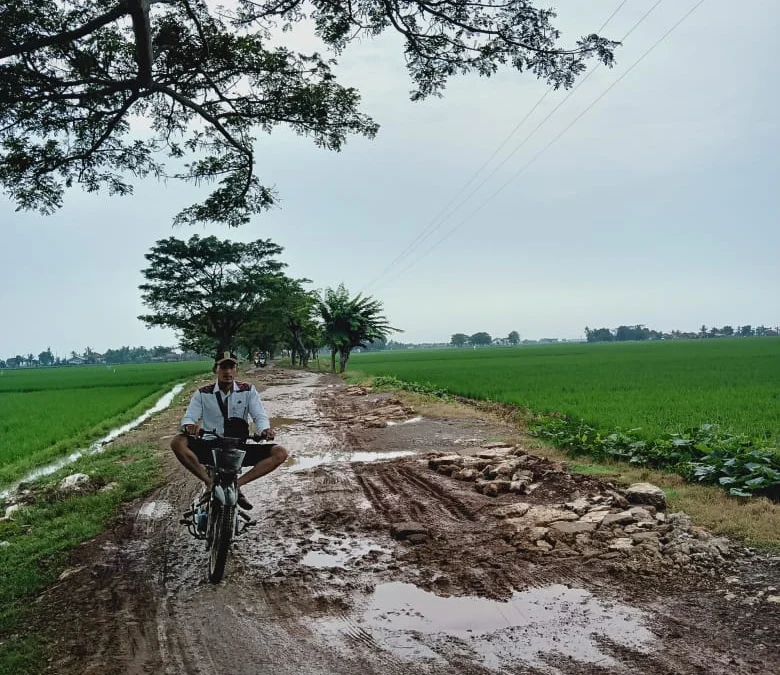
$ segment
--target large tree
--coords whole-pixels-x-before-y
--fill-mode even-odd
[[[365,347],[374,340],[387,338],[389,334],[400,330],[390,326],[389,322],[382,313],[383,307],[381,302],[369,296],[358,295],[352,298],[342,283],[337,289],[328,288],[323,292],[318,306],[323,324],[323,338],[331,351],[331,369],[336,372],[335,357],[339,354],[339,372],[344,372],[352,350],[358,347]]]
[[[455,347],[462,347],[468,344],[469,337],[465,334],[461,333],[456,333],[451,336],[451,340],[450,344]]]
[[[413,100],[441,94],[450,76],[473,72],[490,76],[502,65],[529,72],[557,87],[569,87],[593,57],[610,66],[616,44],[592,33],[562,47],[553,10],[535,7],[536,0],[326,0],[235,0],[228,9],[208,0],[19,0],[0,7],[0,184],[20,208],[50,213],[61,206],[64,190],[78,183],[87,190],[123,194],[132,193],[133,177],[152,175],[218,183],[204,201],[182,209],[176,222],[217,221],[236,227],[277,200],[255,171],[255,134],[284,124],[328,149],[339,150],[351,132],[373,137],[379,127],[358,109],[359,93],[334,81],[333,59],[270,45],[271,38],[298,24],[313,25],[325,48],[335,56],[351,43],[394,29],[403,36],[405,62],[414,83]],[[165,157],[175,158],[173,171],[166,169]]]
[[[476,346],[489,346],[492,342],[492,338],[489,333],[485,332],[477,332],[469,337],[469,344]]]
[[[212,236],[201,238],[195,234],[188,242],[172,237],[158,241],[146,256],[149,266],[141,272],[148,281],[140,286],[143,302],[151,310],[150,314],[139,316],[148,326],[170,327],[179,332],[183,348],[205,353],[235,348],[235,337],[248,321],[255,317],[278,289],[284,276],[282,271],[286,264],[276,259],[283,249],[269,240],[260,239],[249,243],[233,242]]]
[[[47,350],[42,352],[38,354],[38,360],[41,365],[48,366],[54,364],[55,360],[50,347],[47,347]]]

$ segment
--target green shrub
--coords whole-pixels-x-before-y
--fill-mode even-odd
[[[721,485],[733,496],[745,497],[763,495],[776,500],[780,497],[780,453],[767,440],[725,432],[716,425],[707,424],[689,429],[682,433],[667,433],[651,440],[641,437],[641,429],[619,430],[606,433],[582,421],[563,416],[542,416],[530,426],[531,434],[548,441],[574,455],[589,455],[599,459],[615,459],[653,468],[671,469],[691,481]]]

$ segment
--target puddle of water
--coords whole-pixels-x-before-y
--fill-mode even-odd
[[[289,425],[299,424],[305,421],[300,419],[295,418],[281,417],[271,417],[270,420],[272,428],[291,426]]]
[[[423,416],[416,416],[405,420],[400,421],[392,420],[388,420],[387,423],[388,426],[401,425],[415,423],[419,422],[423,420]]]
[[[325,464],[331,464],[339,462],[372,462],[414,455],[414,451],[391,451],[377,452],[359,451],[351,452],[347,451],[341,452],[335,451],[321,454],[301,456],[301,455],[292,456],[286,461],[286,466],[290,467],[290,471],[300,471]]]
[[[318,551],[310,551],[301,559],[301,564],[308,567],[319,568],[344,567],[349,556],[345,554],[329,554]]]
[[[302,565],[314,568],[320,568],[345,567],[350,561],[359,559],[373,551],[381,553],[389,553],[389,551],[369,541],[352,538],[343,538],[327,537],[317,530],[309,539],[314,542],[325,542],[324,550],[317,550],[309,551],[301,560]]]
[[[137,418],[121,426],[114,429],[85,449],[80,449],[50,464],[37,468],[26,475],[19,481],[0,492],[0,498],[7,498],[11,492],[15,490],[19,483],[28,482],[53,473],[76,460],[84,455],[96,454],[102,451],[103,447],[123,434],[138,426],[152,416],[168,407],[176,395],[182,391],[185,383],[181,383],[174,386],[169,392],[165,394],[150,408]]]
[[[155,520],[163,518],[172,511],[171,505],[166,502],[160,502],[152,501],[142,505],[138,512],[138,517]]]
[[[620,644],[646,654],[656,637],[644,627],[646,615],[635,608],[614,602],[601,601],[585,590],[556,585],[515,593],[507,603],[472,597],[441,597],[406,583],[392,582],[377,586],[367,605],[356,619],[320,622],[318,628],[326,634],[352,634],[356,629],[368,632],[376,643],[400,658],[409,659],[427,658],[442,661],[440,654],[454,654],[453,650],[479,660],[485,667],[496,670],[521,662],[541,669],[552,670],[543,658],[544,654],[554,654],[604,666],[616,666],[615,660],[600,650],[594,635],[607,637]],[[452,637],[459,638],[459,646],[453,643]]]

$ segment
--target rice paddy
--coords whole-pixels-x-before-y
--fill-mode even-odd
[[[432,384],[457,395],[514,404],[538,413],[560,413],[581,419],[601,429],[640,429],[648,438],[706,424],[718,424],[723,429],[762,438],[780,437],[780,338],[745,338],[636,343],[590,344],[586,343],[475,349],[408,350],[355,354],[350,361],[350,369],[374,375],[388,375],[407,381]]]

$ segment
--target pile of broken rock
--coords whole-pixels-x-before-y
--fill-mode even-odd
[[[685,513],[665,514],[666,498],[662,489],[647,483],[637,483],[624,490],[592,478],[569,475],[564,466],[533,455],[514,445],[488,444],[467,455],[451,454],[428,456],[428,465],[432,470],[460,481],[473,481],[475,491],[490,497],[505,496],[491,513],[499,520],[501,536],[521,554],[616,562],[620,568],[642,571],[677,569],[712,576],[735,554],[727,539],[715,537],[704,529],[693,525]],[[508,500],[512,493],[526,497]]]

